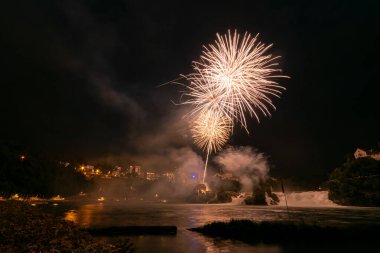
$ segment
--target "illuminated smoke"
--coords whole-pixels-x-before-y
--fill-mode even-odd
[[[214,161],[223,168],[224,171],[230,172],[239,178],[243,186],[243,191],[252,191],[254,182],[255,184],[259,180],[265,178],[269,171],[269,166],[266,158],[263,153],[258,152],[250,147],[230,147],[225,150],[221,152],[218,156],[214,158]]]

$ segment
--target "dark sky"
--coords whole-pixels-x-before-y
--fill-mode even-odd
[[[379,107],[380,61],[380,1],[283,1],[120,1],[47,1],[3,1],[0,8],[0,104],[1,108],[0,141],[12,141],[66,159],[81,157],[92,159],[104,157],[122,157],[139,162],[152,156],[166,159],[164,149],[191,145],[191,140],[186,132],[181,115],[183,108],[173,105],[170,101],[179,99],[178,86],[172,85],[156,88],[161,84],[191,71],[191,61],[199,57],[202,45],[213,42],[216,32],[224,33],[229,29],[237,29],[241,32],[260,33],[260,38],[265,44],[274,43],[271,53],[282,56],[280,63],[284,73],[292,78],[280,81],[287,89],[280,100],[275,99],[277,110],[270,119],[263,119],[259,125],[253,120],[248,123],[252,134],[248,135],[242,130],[236,129],[230,145],[250,145],[269,155],[275,175],[321,177],[341,163],[347,153],[353,152],[358,147],[375,147],[380,139]]]

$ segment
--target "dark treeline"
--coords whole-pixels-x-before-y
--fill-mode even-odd
[[[325,184],[329,191],[329,198],[336,203],[342,205],[365,206],[380,206],[380,161],[374,159],[370,157],[365,157],[356,159],[350,156],[342,165],[334,170],[331,174],[328,181]]]
[[[73,164],[66,165],[56,160],[50,159],[45,156],[34,154],[19,146],[8,144],[0,144],[0,195],[7,196],[17,193],[23,196],[32,196],[49,197],[59,195],[66,196],[76,194],[82,191],[87,191],[93,186],[93,182],[86,179],[84,175],[76,171]]]
[[[296,252],[375,252],[372,247],[376,246],[375,239],[380,226],[377,224],[360,223],[348,224],[337,226],[324,224],[319,222],[309,222],[292,220],[286,221],[267,221],[257,222],[250,220],[232,220],[228,222],[213,222],[203,226],[189,229],[191,231],[197,232],[209,236],[221,238],[238,240],[252,244],[278,244],[292,246],[294,247],[295,243],[299,246],[306,247],[302,250],[296,250]],[[328,247],[318,248],[324,244]],[[348,245],[347,250],[343,247]],[[353,250],[352,246],[355,246],[355,250]],[[288,252],[293,252],[294,248]]]

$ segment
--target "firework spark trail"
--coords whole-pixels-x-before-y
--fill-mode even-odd
[[[217,151],[221,149],[228,140],[231,130],[231,122],[226,118],[221,115],[213,115],[219,112],[211,110],[204,114],[200,114],[198,118],[194,122],[192,128],[192,132],[195,143],[200,147],[207,152],[203,176],[203,183],[205,183],[205,180],[209,155],[211,151]]]
[[[181,103],[194,106],[188,115],[192,120],[192,130],[195,143],[207,152],[207,156],[203,181],[206,175],[206,171],[209,154],[220,150],[227,141],[233,130],[236,121],[249,133],[245,114],[247,113],[259,122],[259,111],[265,116],[271,116],[269,108],[276,109],[270,97],[272,96],[279,97],[284,88],[272,79],[285,76],[275,74],[281,72],[276,61],[280,57],[274,57],[266,52],[273,45],[265,45],[257,40],[258,34],[254,37],[246,32],[242,38],[235,29],[233,36],[229,30],[225,35],[218,34],[215,43],[204,47],[199,61],[193,61],[194,73],[181,76],[188,81],[187,89],[184,95],[185,101]]]

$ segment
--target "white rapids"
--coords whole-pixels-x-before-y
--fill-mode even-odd
[[[304,192],[292,192],[286,193],[287,200],[288,206],[309,207],[335,207],[340,206],[328,199],[328,191],[306,191]],[[232,199],[232,203],[230,204],[236,205],[240,205],[244,204],[245,197],[252,195],[248,193],[242,193],[237,197]],[[284,206],[286,205],[284,193],[282,192],[273,192],[278,196],[280,201],[278,206]]]

